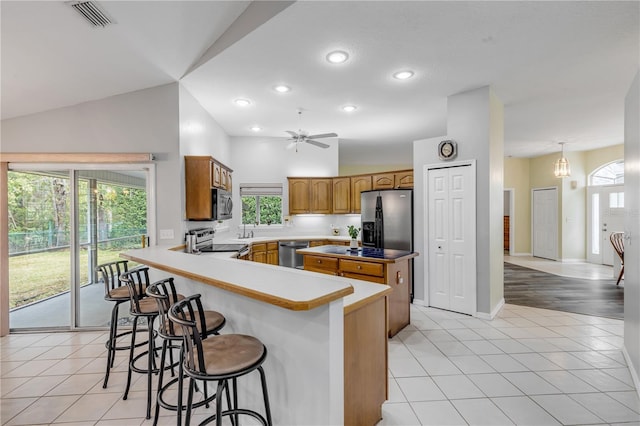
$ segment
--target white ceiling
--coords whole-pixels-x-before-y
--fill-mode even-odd
[[[249,126],[263,126],[261,135],[285,138],[285,130],[303,129],[313,133],[335,132],[339,134],[341,162],[355,163],[367,153],[410,154],[412,140],[446,135],[446,98],[451,95],[490,84],[505,106],[505,155],[532,156],[559,151],[558,141],[567,141],[566,151],[582,150],[623,143],[623,100],[640,63],[640,1],[485,2],[375,1],[298,1],[273,17],[250,2],[187,1],[103,1],[99,3],[118,23],[103,29],[93,29],[63,2],[1,2],[2,42],[2,119],[28,114],[180,80],[231,136],[256,136]],[[325,61],[325,55],[334,48],[348,51],[351,57],[344,65],[331,65]],[[396,82],[390,74],[405,67],[416,71],[414,79]],[[291,94],[274,93],[272,86],[283,83],[293,87]],[[239,97],[250,98],[254,104],[244,109],[231,102]],[[358,105],[358,110],[348,115],[339,108],[348,103]],[[298,107],[305,110],[300,120],[296,113]]]

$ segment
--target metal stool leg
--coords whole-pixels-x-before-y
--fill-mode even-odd
[[[136,346],[135,341],[137,330],[138,317],[135,317],[133,324],[131,341],[129,355],[129,363],[126,386],[123,398],[123,400],[127,400],[129,390],[130,388],[132,372],[132,364],[134,357],[134,351]]]

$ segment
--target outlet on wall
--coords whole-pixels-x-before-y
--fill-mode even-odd
[[[173,239],[174,237],[174,233],[173,229],[160,229],[160,234],[159,238],[162,239]]]

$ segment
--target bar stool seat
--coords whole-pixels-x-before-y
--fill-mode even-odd
[[[263,356],[265,352],[265,347],[259,340],[251,336],[238,334],[232,334],[228,335],[221,335],[214,338],[202,340],[202,347],[205,373],[212,376],[230,374],[247,368],[257,363]],[[199,364],[199,354],[195,353],[195,362]]]

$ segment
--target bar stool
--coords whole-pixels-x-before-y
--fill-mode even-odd
[[[231,420],[234,425],[238,425],[238,415],[248,415],[258,420],[261,424],[271,426],[272,422],[265,374],[262,365],[267,356],[267,350],[263,343],[251,336],[238,334],[218,335],[203,339],[194,319],[197,318],[197,311],[202,311],[200,295],[196,294],[174,304],[169,311],[169,318],[174,322],[182,326],[184,342],[184,359],[183,368],[184,372],[189,378],[189,386],[186,417],[186,425],[190,425],[195,380],[210,381],[218,381],[216,394],[210,398],[216,400],[216,413],[202,421],[199,425],[203,425],[215,420],[217,426],[221,425],[223,416],[231,416]],[[255,370],[259,371],[265,408],[265,417],[253,410],[238,408],[237,379]],[[222,412],[222,393],[226,390],[228,410]],[[229,400],[229,379],[232,383],[233,406]]]
[[[110,371],[114,363],[116,351],[121,350],[128,350],[131,348],[127,345],[123,346],[117,346],[117,340],[122,337],[133,332],[130,330],[124,332],[118,333],[118,322],[119,306],[123,303],[128,302],[130,299],[128,288],[119,278],[121,274],[128,272],[128,260],[120,260],[98,265],[95,270],[97,273],[101,274],[105,287],[104,300],[114,303],[111,314],[111,318],[109,332],[109,337],[105,345],[107,349],[107,361],[106,370],[103,383],[103,388],[106,388],[109,379]],[[145,343],[137,344],[140,346]]]
[[[182,399],[183,377],[182,363],[184,358],[182,348],[182,327],[176,325],[167,317],[171,306],[172,295],[176,294],[173,278],[167,278],[151,284],[146,288],[146,294],[156,300],[159,314],[157,332],[158,336],[163,339],[157,389],[155,413],[153,426],[157,425],[160,407],[177,412],[177,424],[181,426],[181,415],[183,408]],[[224,316],[218,312],[209,310],[200,310],[195,312],[197,327],[203,338],[215,334],[224,327],[226,320]],[[178,385],[178,394],[176,404],[171,404],[165,401],[164,394],[176,381]],[[163,380],[167,348],[169,350],[171,371],[174,378],[163,385]],[[173,366],[174,368],[172,349],[180,349],[180,360],[178,364],[178,377],[174,377]],[[206,385],[204,391],[205,400],[193,405],[195,407],[209,404]]]
[[[130,308],[130,315],[134,318],[129,357],[129,363],[127,377],[127,382],[123,398],[123,401],[127,399],[131,381],[132,372],[135,372],[147,375],[147,405],[146,418],[150,420],[152,384],[152,375],[158,372],[155,359],[157,350],[154,340],[156,333],[153,328],[153,323],[155,319],[159,314],[157,303],[154,299],[145,297],[147,288],[150,284],[149,275],[147,266],[139,266],[121,275],[120,280],[126,284],[129,292]],[[134,356],[135,343],[138,321],[143,318],[147,320],[147,325],[148,337],[146,342],[148,349]],[[171,304],[185,297],[176,293],[174,288],[170,296]],[[145,357],[147,358],[147,364],[146,368],[140,367],[136,365],[137,361]]]

